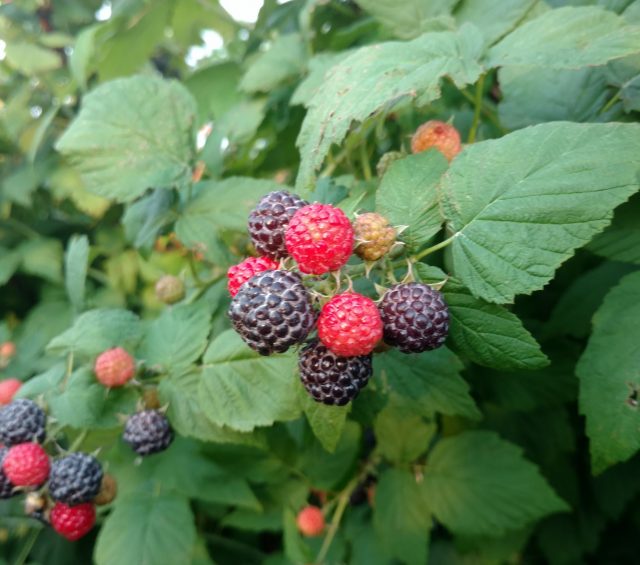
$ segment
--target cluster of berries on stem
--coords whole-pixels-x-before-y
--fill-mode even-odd
[[[302,384],[314,400],[330,405],[344,405],[352,401],[367,384],[373,373],[372,353],[383,342],[405,353],[416,353],[436,348],[444,344],[448,331],[449,313],[442,294],[431,286],[416,282],[393,283],[377,301],[354,290],[350,275],[363,270],[347,264],[354,254],[365,261],[364,273],[368,275],[374,264],[402,246],[397,240],[398,230],[377,212],[358,215],[352,222],[340,208],[328,204],[308,203],[295,194],[277,190],[264,196],[249,216],[248,232],[259,256],[248,258],[228,270],[228,288],[232,298],[228,314],[234,328],[247,345],[262,355],[281,353],[299,345],[299,371]],[[342,289],[341,280],[347,281],[347,288]]]

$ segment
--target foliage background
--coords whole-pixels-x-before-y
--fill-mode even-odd
[[[316,560],[324,540],[301,540],[293,521],[304,502],[328,492],[327,514],[335,523],[325,563],[613,563],[634,561],[639,514],[638,316],[640,245],[638,182],[640,170],[640,1],[448,0],[266,1],[254,27],[236,21],[213,0],[112,1],[110,18],[96,21],[102,3],[90,0],[0,2],[0,36],[6,45],[0,65],[0,341],[15,340],[19,352],[2,374],[27,381],[19,394],[45,400],[63,444],[87,430],[82,449],[95,450],[121,487],[116,502],[100,514],[100,528],[74,545],[21,515],[20,501],[0,504],[2,556],[7,563],[295,563]],[[453,235],[450,246],[416,265],[418,277],[431,283],[452,275],[444,290],[454,318],[448,348],[411,358],[389,352],[375,357],[376,377],[349,411],[313,405],[296,380],[294,355],[258,359],[228,329],[224,272],[249,252],[245,217],[260,195],[287,184],[308,198],[335,203],[347,211],[376,209],[409,228],[403,235],[410,255]],[[133,412],[141,390],[134,387],[106,394],[91,375],[95,355],[116,344],[126,346],[144,364],[143,387],[157,387],[179,437],[169,451],[137,465],[119,440],[119,415]],[[451,166],[434,151],[397,161],[380,180],[375,166],[386,151],[407,149],[409,135],[427,118],[451,119],[470,144]],[[164,272],[183,276],[189,291],[183,303],[167,309],[156,300],[152,286]],[[193,50],[214,29],[224,44],[196,63]],[[351,497],[370,473],[377,483],[371,503]]]

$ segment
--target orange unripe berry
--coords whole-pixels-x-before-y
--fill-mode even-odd
[[[2,358],[9,359],[13,357],[16,353],[16,348],[15,343],[11,342],[12,341],[7,341],[0,344],[0,357]]]
[[[103,477],[100,490],[93,502],[97,505],[104,505],[108,504],[114,500],[117,495],[117,484],[116,480],[112,475],[108,474],[104,474]]]
[[[414,154],[433,148],[438,150],[450,161],[460,152],[462,148],[460,136],[455,127],[442,121],[432,120],[421,125],[416,131],[411,140],[411,149]]]
[[[320,508],[310,505],[302,509],[298,514],[296,519],[296,523],[299,530],[304,536],[313,537],[321,535],[324,530],[325,524],[324,516]]]
[[[14,378],[8,378],[0,381],[0,405],[4,405],[11,402],[15,393],[19,390],[23,383],[19,380]]]
[[[135,361],[131,355],[121,347],[117,347],[105,351],[98,356],[95,362],[94,370],[98,381],[106,387],[117,387],[122,386],[132,379],[135,374],[136,368]]]

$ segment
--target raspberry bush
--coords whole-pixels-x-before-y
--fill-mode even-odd
[[[13,564],[284,564],[633,563],[639,511],[640,433],[640,198],[640,2],[631,0],[441,0],[265,0],[254,24],[230,15],[253,2],[178,0],[60,1],[0,2],[0,561]]]

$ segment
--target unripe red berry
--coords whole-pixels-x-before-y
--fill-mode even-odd
[[[325,522],[323,514],[321,509],[315,506],[309,505],[302,509],[298,514],[296,520],[297,526],[299,530],[304,536],[311,537],[320,536],[324,530]]]
[[[461,151],[462,147],[459,133],[454,126],[444,122],[435,120],[431,120],[421,125],[416,131],[411,140],[411,149],[414,154],[433,148],[438,150],[450,161]]]
[[[98,356],[95,362],[94,370],[98,381],[106,387],[117,387],[122,386],[128,382],[135,374],[136,368],[135,360],[127,351],[120,347],[116,347],[105,351]]]
[[[13,485],[25,487],[37,487],[43,484],[48,478],[50,470],[50,463],[48,455],[40,445],[36,443],[21,443],[10,448],[5,457],[2,466],[4,473]]]
[[[52,526],[55,531],[70,541],[76,541],[88,533],[94,527],[96,514],[94,505],[90,503],[84,503],[73,506],[69,506],[63,503],[57,502],[51,510],[50,521]]]
[[[22,382],[19,380],[14,378],[4,379],[5,380],[0,381],[0,405],[6,405],[12,401],[13,397],[20,388],[22,386]]]
[[[287,251],[296,261],[301,272],[311,274],[321,274],[339,269],[346,264],[353,250],[354,238],[353,228],[347,216],[338,208],[324,204],[312,204],[299,209],[291,219],[285,234],[285,239]]]
[[[227,273],[228,281],[228,289],[231,296],[235,296],[238,292],[241,286],[255,275],[268,270],[276,270],[279,266],[278,262],[268,257],[249,257],[240,263],[229,268]]]
[[[318,321],[318,335],[323,344],[335,354],[343,357],[362,356],[370,353],[382,337],[383,329],[381,317],[376,304],[369,298],[353,292],[347,292],[335,296],[322,308]]]

